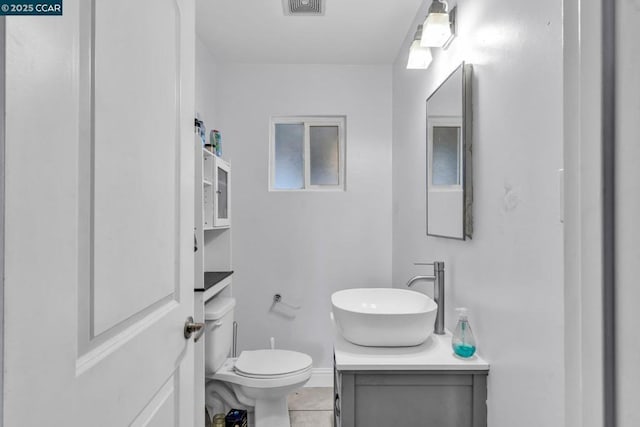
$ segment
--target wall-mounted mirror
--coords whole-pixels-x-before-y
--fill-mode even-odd
[[[472,105],[471,95],[472,65],[463,63],[428,97],[426,107],[427,117],[427,235],[465,240],[472,237],[473,226],[472,215],[473,186],[472,179]]]

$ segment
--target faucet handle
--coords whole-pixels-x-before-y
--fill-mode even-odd
[[[434,268],[434,270],[443,270],[444,268],[444,262],[442,261],[435,261],[431,263],[414,262],[413,264],[416,266],[433,266]]]

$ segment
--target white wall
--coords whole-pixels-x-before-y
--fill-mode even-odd
[[[425,0],[393,69],[393,283],[402,284],[415,273],[428,273],[428,267],[414,267],[413,261],[445,260],[446,277],[447,327],[455,327],[454,306],[470,307],[470,320],[478,339],[480,353],[491,362],[488,404],[489,424],[493,427],[523,427],[560,426],[564,424],[563,265],[562,226],[559,221],[560,202],[558,172],[562,165],[562,4],[553,0],[538,2],[458,1],[458,36],[448,50],[435,53],[433,63],[427,71],[405,69],[408,46],[418,23],[424,19],[430,0]],[[473,143],[474,197],[474,239],[464,242],[426,236],[425,151],[425,99],[462,60],[474,64],[474,139]],[[431,294],[431,284],[418,284],[418,288]]]
[[[216,59],[198,35],[196,41],[195,51],[196,55],[195,78],[195,110],[205,123],[208,140],[211,129],[220,129],[218,114],[220,100],[217,92],[216,85],[219,80]],[[209,231],[205,233],[203,263],[204,271],[227,271],[232,269],[231,236],[233,230],[227,229],[220,231]],[[224,152],[223,158],[229,160],[228,152]]]
[[[353,287],[391,286],[391,66],[289,65],[242,65],[218,64],[218,115],[223,141],[223,151],[232,161],[232,177],[234,292],[238,302],[236,316],[239,323],[239,350],[268,347],[269,336],[274,336],[278,347],[306,352],[313,357],[315,367],[328,368],[332,366],[332,329],[329,321],[330,295],[336,290]],[[290,192],[268,192],[269,117],[285,115],[346,115],[346,191],[317,193]],[[290,318],[271,310],[274,293],[281,293],[285,302],[302,306],[301,311],[283,311],[296,317]]]
[[[195,111],[200,114],[200,119],[205,121],[207,133],[217,125],[217,116],[216,95],[214,82],[217,80],[217,68],[215,59],[199,36],[196,36],[196,41],[195,52],[196,56],[195,73]]]

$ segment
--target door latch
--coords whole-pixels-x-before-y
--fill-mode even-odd
[[[205,330],[205,323],[195,322],[192,316],[189,316],[185,324],[184,329],[184,337],[187,339],[191,338],[195,332],[194,342],[197,342],[203,334]]]

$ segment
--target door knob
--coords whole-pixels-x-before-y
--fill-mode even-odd
[[[195,322],[192,316],[189,316],[185,324],[184,329],[184,338],[189,339],[195,332],[194,342],[197,342],[203,334],[205,330],[205,323]]]

